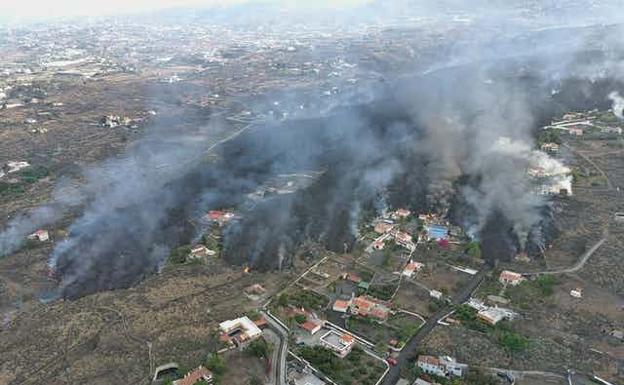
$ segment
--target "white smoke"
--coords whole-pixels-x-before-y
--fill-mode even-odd
[[[609,99],[613,102],[612,109],[613,112],[619,119],[624,120],[624,98],[616,91],[614,91],[609,94]]]

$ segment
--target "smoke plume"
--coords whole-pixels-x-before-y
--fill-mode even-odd
[[[609,99],[613,102],[612,109],[613,112],[619,119],[624,120],[624,98],[616,91],[614,91],[609,94]]]
[[[49,262],[60,278],[61,294],[72,299],[95,291],[127,287],[158,270],[173,247],[193,242],[202,232],[197,220],[210,209],[235,208],[242,217],[224,229],[223,256],[230,262],[267,269],[287,267],[302,242],[312,240],[340,253],[353,247],[360,221],[378,214],[386,208],[407,207],[418,212],[432,210],[446,214],[452,202],[462,202],[464,215],[457,220],[482,241],[484,254],[493,258],[525,248],[527,241],[540,243],[548,199],[536,193],[527,176],[527,170],[536,163],[562,176],[560,183],[568,183],[564,166],[535,151],[534,133],[540,124],[570,108],[603,107],[606,86],[611,90],[622,61],[610,43],[620,27],[592,26],[591,22],[608,12],[592,10],[588,25],[561,25],[553,1],[536,11],[549,16],[540,19],[514,18],[513,27],[496,18],[503,14],[521,16],[530,10],[503,2],[489,12],[478,13],[462,1],[424,2],[431,18],[439,12],[437,22],[446,27],[449,15],[459,17],[454,28],[435,37],[440,42],[421,51],[422,40],[408,34],[393,56],[400,64],[388,61],[367,45],[347,52],[359,78],[351,89],[341,90],[346,81],[324,82],[322,88],[341,91],[322,95],[317,83],[305,90],[292,90],[247,100],[245,106],[268,119],[245,128],[187,106],[176,106],[173,113],[162,115],[120,156],[85,169],[85,183],[75,198],[66,203],[62,198],[11,221],[0,235],[0,251],[8,254],[16,249],[25,235],[39,227],[52,224],[76,207],[84,207],[69,229],[69,237],[57,243]],[[317,176],[313,182],[291,193],[268,196],[250,201],[250,196],[281,175],[312,173]],[[380,14],[399,14],[414,2],[371,2],[366,20]],[[621,97],[611,94],[616,114],[622,115]],[[312,45],[309,60],[328,61]],[[389,29],[387,41],[395,41],[396,30]],[[594,51],[596,42],[604,43],[599,54]],[[449,12],[462,4],[462,15]],[[229,137],[216,146],[215,138]],[[362,39],[372,41],[366,33]]]

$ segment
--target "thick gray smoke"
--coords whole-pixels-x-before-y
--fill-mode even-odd
[[[532,155],[534,120],[536,101],[544,98],[543,90],[530,84],[522,84],[521,79],[491,79],[491,74],[462,70],[442,70],[430,76],[427,88],[409,92],[407,99],[414,101],[417,107],[417,121],[426,131],[425,139],[417,144],[431,161],[427,167],[428,179],[433,181],[432,190],[450,190],[461,176],[470,176],[473,182],[459,188],[463,198],[473,209],[475,213],[463,223],[472,234],[478,234],[484,227],[494,212],[502,213],[513,226],[513,231],[519,242],[523,243],[531,229],[538,224],[541,218],[540,208],[546,203],[543,198],[535,194],[527,180],[526,173]],[[440,89],[439,82],[445,82],[450,88]],[[451,85],[462,83],[462,89],[456,89]],[[438,196],[444,196],[446,191],[437,191]]]
[[[154,270],[168,254],[172,244],[179,242],[184,232],[184,225],[168,226],[174,215],[187,215],[186,206],[192,206],[197,195],[193,182],[184,179],[192,176],[210,142],[210,137],[217,129],[210,120],[198,127],[191,127],[179,122],[173,130],[168,121],[154,124],[144,138],[129,147],[122,157],[109,160],[85,172],[87,190],[95,193],[84,212],[69,229],[69,238],[58,243],[50,259],[50,264],[61,277],[61,290],[69,297],[85,292],[128,286],[144,275]]]
[[[360,63],[363,79],[355,90],[332,96],[329,103],[290,92],[277,105],[299,105],[304,101],[318,109],[296,117],[259,124],[214,148],[214,137],[233,130],[226,122],[195,115],[182,106],[177,113],[154,123],[120,158],[110,159],[85,171],[86,181],[77,198],[66,202],[57,196],[53,202],[11,222],[0,236],[0,248],[10,254],[29,232],[58,220],[73,207],[86,206],[69,229],[69,237],[57,244],[49,262],[59,276],[62,294],[71,298],[96,291],[128,286],[157,270],[172,248],[191,241],[200,233],[192,221],[210,209],[237,207],[243,217],[225,230],[224,255],[229,261],[267,268],[283,267],[299,245],[308,239],[321,242],[334,251],[349,249],[361,218],[389,207],[405,206],[417,211],[436,209],[444,211],[455,200],[468,207],[460,221],[477,235],[508,232],[520,248],[540,224],[546,199],[535,194],[525,174],[534,158],[534,131],[540,123],[570,108],[588,107],[593,100],[605,101],[601,81],[612,91],[610,80],[623,62],[609,42],[616,28],[601,27],[577,30],[542,27],[560,27],[555,16],[537,22],[529,18],[511,28],[492,17],[510,13],[523,15],[523,9],[504,2],[482,2],[501,6],[466,19],[463,37],[453,33],[440,39],[440,49],[421,61],[415,54],[407,72],[369,59],[378,53],[353,52],[352,62]],[[272,178],[293,173],[317,173],[319,180],[295,193],[266,198],[248,206],[248,196]],[[372,2],[368,7],[391,15],[408,2]],[[455,0],[428,6],[430,12],[441,12],[445,24],[448,10],[467,3]],[[266,115],[262,100],[252,100],[248,104]],[[491,222],[496,215],[510,227],[498,229]],[[205,157],[208,148],[213,148],[219,158]],[[593,52],[596,42],[604,42],[599,54]],[[419,41],[409,42],[417,52]],[[507,254],[516,246],[505,244]]]
[[[35,208],[26,213],[19,215],[11,220],[8,225],[0,234],[0,257],[11,254],[19,248],[26,237],[37,230],[54,223],[61,219],[72,209],[77,207],[84,202],[85,198],[84,191],[69,181],[65,180],[59,182],[53,194],[51,203]]]

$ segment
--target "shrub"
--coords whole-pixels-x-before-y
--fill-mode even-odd
[[[225,373],[227,369],[225,363],[223,359],[219,354],[214,353],[209,356],[209,357],[206,363],[206,367],[212,371],[216,376],[221,376]]]
[[[461,321],[472,321],[476,319],[477,311],[473,308],[467,305],[464,304],[457,307],[455,312],[454,317]]]
[[[277,306],[283,307],[287,306],[289,301],[288,295],[284,293],[282,293],[278,298],[277,304],[279,305]]]
[[[529,339],[515,332],[507,330],[500,330],[496,332],[496,338],[499,344],[508,351],[512,353],[516,353],[521,352],[527,349],[529,345]]]
[[[177,248],[173,249],[169,257],[169,262],[173,264],[181,264],[185,262],[186,262],[187,258],[191,251],[191,247],[187,245],[183,246],[181,246]]]
[[[261,338],[251,342],[245,350],[246,353],[256,357],[265,359],[269,357],[270,349],[269,344],[263,339]]]
[[[538,277],[535,281],[535,285],[543,296],[551,296],[554,292],[554,287],[557,283],[555,277],[551,275],[546,275]]]
[[[25,191],[24,187],[22,185],[13,183],[0,182],[0,197],[2,197],[7,196],[7,197],[19,195],[24,193]]]
[[[288,301],[292,304],[297,307],[309,309],[314,309],[319,310],[325,307],[327,303],[327,299],[315,293],[307,291],[301,291],[290,295]]]
[[[474,258],[481,258],[481,250],[479,242],[477,242],[473,241],[468,244],[466,251],[466,253],[470,256]]]
[[[49,173],[48,169],[42,166],[31,166],[26,169],[19,172],[19,174],[23,182],[28,183],[34,183],[43,178],[48,177]]]

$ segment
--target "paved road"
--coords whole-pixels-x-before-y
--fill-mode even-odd
[[[607,241],[608,237],[608,233],[606,230],[603,238],[600,240],[584,253],[581,258],[576,264],[569,268],[554,270],[541,271],[539,272],[525,273],[522,275],[552,275],[569,273],[573,273],[578,271],[582,269],[592,255]]]
[[[279,377],[278,368],[280,361],[280,354],[281,338],[273,329],[269,327],[263,331],[263,336],[266,341],[272,344],[275,348],[273,349],[270,364],[271,362],[271,371],[269,379],[268,385],[275,385],[279,384]]]
[[[397,365],[390,368],[382,383],[384,385],[393,385],[397,383],[400,377],[401,368],[406,368],[414,364],[415,354],[422,340],[438,325],[438,321],[448,314],[452,309],[451,305],[447,305],[431,316],[419,330],[407,343],[397,358]],[[453,299],[453,303],[460,304],[468,300],[487,274],[488,270],[484,269],[476,275],[473,278]]]
[[[272,331],[276,333],[279,338],[279,344],[275,346],[276,350],[272,367],[272,377],[277,382],[271,382],[280,385],[286,385],[286,360],[288,353],[288,330],[283,326],[274,318],[268,313],[263,311],[262,313],[267,320]]]

